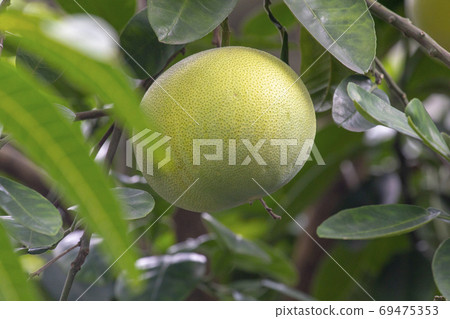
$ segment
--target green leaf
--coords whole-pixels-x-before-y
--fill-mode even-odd
[[[25,51],[19,46],[16,56],[16,66],[21,67],[27,68],[30,73],[36,76],[41,78],[50,83],[55,82],[62,74],[62,72],[58,72],[51,68],[47,65],[42,57],[37,57],[30,54]]]
[[[350,239],[359,240],[394,236],[410,232],[424,225],[439,216],[439,212],[434,210],[429,210],[416,206],[398,204],[400,205],[377,205],[365,206],[341,211],[324,221],[317,229],[317,233],[321,238]]]
[[[0,222],[11,236],[16,240],[22,244],[28,249],[47,248],[62,240],[64,233],[61,227],[56,235],[50,236],[42,234],[35,232],[24,226],[9,216],[0,216]]]
[[[202,213],[202,219],[207,229],[211,232],[217,235],[217,240],[226,248],[230,251],[236,254],[256,257],[265,261],[268,262],[270,261],[270,256],[262,249],[252,242],[245,239],[240,236],[235,234],[230,230],[220,223],[210,215],[206,213]]]
[[[194,41],[203,37],[213,30],[231,13],[238,0],[178,0],[174,1],[158,0],[150,0],[148,3],[148,18],[153,29],[161,42],[173,44],[182,44]]]
[[[406,115],[408,118],[408,123],[418,135],[422,138],[423,142],[433,150],[441,155],[445,158],[450,161],[450,150],[443,137],[439,131],[424,107],[421,101],[417,99],[414,99],[410,101],[405,110]]]
[[[170,45],[159,42],[155,33],[149,24],[146,10],[142,10],[133,17],[127,24],[120,37],[120,42],[125,51],[129,54],[124,55],[125,60],[133,70],[136,78],[143,79],[150,77],[148,75],[154,76],[161,72],[171,58],[185,46],[179,45]]]
[[[147,192],[139,189],[119,187],[114,189],[118,198],[124,203],[125,207],[125,220],[133,220],[142,218],[148,215],[153,209],[155,205],[155,201],[153,197]]]
[[[23,185],[8,179],[0,177],[0,206],[7,214],[11,216],[21,224],[29,229],[42,234],[52,236],[56,235],[62,226],[62,220],[59,212],[54,205],[50,203],[47,199],[37,192]]]
[[[323,112],[330,109],[333,96],[333,93],[343,77],[352,73],[340,63],[317,42],[305,28],[301,28],[300,33],[301,65],[301,77],[311,96],[316,112]]]
[[[262,243],[258,243],[258,247],[264,251],[269,256],[270,262],[263,259],[247,255],[236,255],[232,263],[238,268],[251,272],[261,274],[282,282],[282,283],[290,285],[295,284],[298,279],[298,274],[291,260],[287,257],[278,249],[266,245]]]
[[[336,124],[350,131],[359,132],[365,131],[376,126],[376,125],[366,120],[356,109],[352,99],[348,96],[347,89],[349,83],[354,83],[361,87],[367,91],[370,91],[374,84],[368,77],[360,75],[352,75],[352,76],[345,78],[339,85],[334,93],[332,115]],[[385,92],[379,89],[375,89],[372,93],[387,103],[390,103],[389,99]]]
[[[50,178],[57,182],[58,189],[65,198],[78,204],[80,212],[87,222],[92,231],[97,232],[105,238],[105,246],[113,257],[118,258],[120,267],[130,270],[132,275],[136,275],[134,265],[135,256],[132,252],[122,253],[128,249],[131,242],[127,235],[127,228],[125,223],[122,219],[122,208],[111,189],[111,182],[106,177],[103,171],[89,156],[89,150],[79,130],[69,123],[56,107],[39,92],[38,84],[33,82],[29,77],[5,62],[0,62],[0,93],[2,104],[0,115],[5,126],[25,152],[37,163],[45,169]]]
[[[410,240],[405,236],[391,238],[386,238],[361,242],[338,241],[329,252],[333,259],[329,258],[325,258],[319,265],[315,272],[314,282],[312,284],[311,294],[319,300],[328,300],[332,301],[339,300],[370,300],[370,298],[352,279],[356,280],[359,283],[373,296],[374,292],[372,288],[378,281],[385,271],[384,269],[390,266],[391,261],[396,256],[410,250]],[[392,289],[396,289],[396,281],[391,279]],[[347,276],[336,262],[349,274],[354,278]],[[385,297],[378,297],[382,300]],[[409,263],[408,258],[405,263]],[[406,272],[405,268],[402,272]]]
[[[450,297],[450,238],[440,244],[434,255],[432,263],[432,269],[435,283],[444,297],[446,297],[449,301]]]
[[[407,121],[406,116],[404,113],[396,109],[374,94],[368,92],[354,83],[349,83],[347,89],[348,95],[356,102],[355,107],[365,118],[373,123],[383,125],[394,129],[403,134],[419,139],[417,135],[410,127]]]
[[[120,300],[129,300],[176,301],[184,300],[206,274],[206,257],[202,255],[194,253],[178,253],[173,255],[153,256],[139,259],[136,264],[137,268],[144,272],[142,276],[144,291],[140,292],[134,292],[127,289],[126,280],[125,276],[120,276],[116,284],[115,291],[116,297]]]
[[[450,135],[446,134],[448,133],[442,132],[441,131],[441,135],[443,139],[446,143],[449,148],[450,148]]]
[[[300,291],[294,289],[281,283],[280,283],[265,279],[264,278],[261,282],[261,286],[278,292],[286,296],[295,300],[304,301],[311,301],[315,300],[314,298]]]
[[[69,79],[72,83],[87,91],[97,95],[106,103],[114,103],[112,110],[125,125],[132,126],[137,132],[149,127],[139,107],[139,100],[128,79],[120,69],[115,59],[116,55],[116,46],[109,36],[104,33],[105,26],[100,27],[88,18],[84,17],[70,17],[60,21],[45,21],[33,16],[24,15],[18,12],[8,11],[1,14],[0,23],[0,29],[21,35],[21,45],[29,51],[44,58],[48,64],[64,71],[65,78]]]
[[[287,284],[297,281],[297,273],[290,260],[277,249],[267,246],[262,243],[255,243],[244,239],[240,236],[235,234],[215,219],[210,214],[202,213],[202,219],[207,229],[212,233],[216,235],[216,241],[220,244],[218,253],[219,261],[219,266],[223,266],[224,261],[219,259],[226,256],[227,261],[231,261],[235,267],[251,272],[263,274]],[[230,256],[223,254],[223,248],[226,248]]]
[[[375,33],[374,22],[367,8],[365,1],[355,0],[283,0],[287,5],[296,17],[321,45],[333,55],[343,64],[353,71],[360,73],[364,73],[368,71],[375,57],[376,45],[376,37]]]
[[[0,300],[10,301],[33,300],[37,299],[36,291],[34,290],[33,283],[28,281],[16,255],[13,251],[10,241],[3,228],[2,224],[0,224]]]
[[[56,0],[59,4],[66,12],[71,14],[78,13],[86,13],[100,17],[104,19],[112,25],[116,30],[120,31],[134,14],[136,7],[136,0],[76,0],[78,1]]]

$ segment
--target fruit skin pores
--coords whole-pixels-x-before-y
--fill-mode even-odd
[[[316,132],[315,112],[309,93],[296,73],[282,61],[266,52],[244,47],[226,47],[204,51],[190,56],[171,67],[154,82],[144,96],[141,106],[149,122],[151,133],[159,133],[158,139],[166,138],[159,146],[143,152],[143,166],[154,165],[151,172],[142,167],[146,179],[151,187],[163,198],[178,207],[197,212],[214,212],[238,206],[263,197],[277,190],[288,182],[298,173],[310,152]]]

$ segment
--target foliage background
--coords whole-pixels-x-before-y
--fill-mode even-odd
[[[0,190],[0,299],[59,299],[63,290],[69,300],[297,300],[431,300],[437,294],[449,295],[448,213],[450,204],[450,172],[444,135],[417,138],[417,131],[405,121],[400,128],[387,119],[373,115],[372,110],[392,106],[406,113],[414,123],[442,132],[450,132],[450,71],[443,63],[430,57],[416,43],[388,24],[375,17],[376,55],[392,81],[398,83],[399,91],[380,78],[380,69],[355,70],[373,57],[357,53],[355,66],[347,68],[326,50],[304,29],[283,1],[274,1],[270,7],[274,16],[286,30],[281,35],[264,10],[263,1],[249,1],[209,2],[218,9],[214,21],[209,21],[211,15],[193,11],[189,17],[199,25],[201,36],[189,34],[188,28],[180,28],[180,38],[162,39],[157,27],[149,25],[145,1],[78,1],[90,14],[102,17],[101,29],[71,1],[13,1],[0,17],[0,30],[5,30],[0,69]],[[284,219],[272,221],[258,203],[208,215],[188,212],[170,205],[151,190],[138,172],[125,167],[125,142],[129,129],[146,127],[136,107],[144,89],[166,68],[189,55],[214,47],[221,41],[219,24],[229,15],[228,24],[222,24],[222,31],[231,30],[230,44],[254,47],[284,58],[298,74],[308,70],[302,78],[312,95],[317,112],[318,124],[316,144],[327,165],[321,166],[309,161],[293,181],[265,200]],[[389,205],[398,203],[418,206],[385,206],[372,224],[352,217],[324,224],[322,236],[336,239],[319,238],[316,231],[325,220],[347,209],[371,205]],[[344,230],[336,231],[335,226],[375,229],[403,222],[412,216],[418,219],[414,226],[379,233],[359,240],[342,240]],[[378,80],[378,95],[388,103],[381,102],[370,94],[354,108],[350,86],[340,83],[352,75],[351,81],[370,89]],[[361,118],[347,125],[339,123],[337,115],[344,108]],[[404,15],[404,1],[379,1],[400,15]],[[63,256],[30,281],[25,277],[62,253]],[[422,101],[432,121],[422,112],[421,103],[407,105],[399,92]],[[151,22],[164,24],[164,14],[153,10],[155,16]],[[91,247],[85,261],[79,258],[86,244]],[[129,54],[122,52],[105,32],[111,35]],[[347,1],[334,0],[327,3],[338,7]],[[99,278],[125,250],[118,263]],[[177,10],[177,1],[163,1]],[[137,273],[133,263],[140,257],[136,265],[145,275]],[[159,6],[161,1],[149,1],[149,6]],[[438,259],[435,252],[440,244],[442,249]],[[111,168],[109,178],[102,167]],[[74,280],[67,291],[67,278]],[[285,215],[278,203],[294,218]],[[340,94],[347,102],[335,98]],[[109,139],[101,146],[105,134]],[[321,55],[319,62],[308,68]],[[363,210],[355,210],[364,218]]]

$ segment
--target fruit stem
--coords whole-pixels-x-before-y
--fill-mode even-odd
[[[229,26],[228,17],[222,22],[221,26],[222,30],[222,38],[221,45],[222,47],[229,46],[230,44],[230,39],[231,31]]]
[[[263,198],[260,198],[259,201],[261,202],[265,209],[274,220],[280,220],[281,218],[282,217],[274,213],[272,209],[267,205]]]

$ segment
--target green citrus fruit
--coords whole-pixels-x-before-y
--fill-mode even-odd
[[[153,83],[143,98],[141,106],[150,124],[149,130],[157,134],[160,141],[164,135],[168,141],[151,151],[155,168],[151,174],[144,170],[144,174],[150,186],[163,198],[178,207],[197,212],[222,210],[253,201],[277,190],[293,178],[302,167],[301,154],[308,156],[315,135],[316,123],[312,101],[303,83],[289,66],[270,54],[254,49],[242,47],[227,47],[200,52],[184,59],[170,68]],[[170,150],[170,161],[165,160]],[[135,142],[135,150],[140,142]],[[143,161],[148,164],[148,157]]]
[[[426,32],[447,50],[450,50],[450,21],[449,17],[450,9],[450,0],[406,0],[406,7],[405,5],[406,14],[411,21],[417,26]]]

